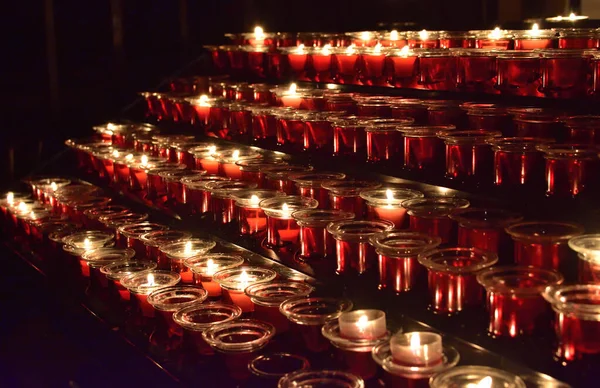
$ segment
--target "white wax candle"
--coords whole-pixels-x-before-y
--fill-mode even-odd
[[[343,313],[339,316],[338,321],[340,330],[340,334],[342,337],[354,339],[366,339],[370,340],[383,337],[387,333],[386,321],[386,317],[384,312],[380,310],[359,310]]]
[[[409,333],[398,333],[391,338],[390,347],[393,358],[398,362],[407,365],[417,366],[432,365],[440,362],[443,356],[442,338],[439,334],[428,332],[413,332]]]

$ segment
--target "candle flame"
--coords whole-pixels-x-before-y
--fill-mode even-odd
[[[29,216],[31,219],[35,219],[36,215],[35,217],[35,212],[33,211],[32,210]]]
[[[256,206],[259,204],[260,200],[258,196],[256,195],[252,195],[250,199],[250,201],[251,205]]]
[[[114,150],[112,153],[112,155],[114,158],[118,158],[120,155],[119,151],[118,150]]]
[[[376,54],[380,54],[381,52],[381,47],[382,47],[380,43],[377,43],[373,49],[373,53]]]
[[[406,57],[408,56],[410,49],[408,45],[403,47],[402,48],[399,53],[401,56]]]
[[[492,377],[488,376],[486,376],[477,383],[475,387],[478,388],[491,388],[493,383],[493,381]]]
[[[217,147],[213,145],[214,146],[209,146],[208,148],[208,152],[211,156],[212,155],[216,154],[217,150]]]
[[[364,331],[368,325],[369,321],[368,317],[365,315],[361,315],[363,316],[360,316],[356,323],[357,328],[361,331]]]
[[[90,240],[87,238],[85,238],[83,243],[84,247],[85,250],[89,250],[91,249],[91,245],[92,245]]]
[[[362,33],[361,31],[360,38],[361,40],[366,41],[370,40],[371,36],[371,33],[368,31],[363,31]]]
[[[240,156],[240,151],[236,149],[237,150],[234,150],[232,154],[232,158],[234,161],[238,161]]]
[[[54,182],[52,182],[50,186],[52,191],[56,191],[58,188],[57,184]]]
[[[391,189],[387,189],[386,192],[386,197],[388,200],[392,200],[396,199],[394,197],[393,191]]]
[[[264,39],[264,31],[262,27],[260,26],[256,26],[254,29],[254,35],[255,39]]]
[[[141,165],[143,166],[147,166],[148,162],[148,156],[146,155],[142,155],[141,158]]]
[[[410,347],[411,351],[416,352],[417,352],[420,350],[421,344],[420,337],[419,333],[414,333],[411,335],[410,342]]]
[[[502,32],[499,27],[495,27],[494,30],[489,33],[488,37],[491,39],[500,39],[502,36]]]
[[[295,83],[291,83],[291,84],[288,91],[290,93],[288,94],[295,95],[297,92],[297,84]]]
[[[575,13],[571,12],[573,13],[570,13],[569,18],[571,20],[576,20],[576,16]]]
[[[6,196],[6,200],[9,205],[12,205],[14,202],[14,193],[12,192],[8,192]]]
[[[28,205],[24,202],[20,202],[18,206],[18,211],[22,213],[29,211],[28,210]]]
[[[303,54],[305,50],[305,45],[303,44],[299,44],[301,45],[298,45],[295,51],[296,54]]]
[[[108,123],[106,126],[106,127],[108,130],[112,130],[116,129],[116,125],[112,123]]]
[[[399,40],[399,34],[397,30],[392,30],[390,33],[389,38],[390,40],[395,41]]]
[[[321,52],[322,55],[330,55],[331,53],[330,51],[332,46],[330,45],[332,44],[327,44],[322,47]]]
[[[534,23],[531,28],[532,31],[536,31],[539,30],[539,26],[538,23]]]
[[[156,285],[155,280],[154,274],[150,273],[147,276],[147,281],[146,286],[150,286],[151,287]]]
[[[429,36],[429,32],[424,29],[425,30],[420,31],[419,34],[419,39],[423,41],[428,40]]]
[[[210,106],[209,101],[209,97],[206,95],[201,95],[198,100],[198,105],[204,107]]]
[[[131,161],[134,157],[134,155],[133,154],[129,154],[125,156],[125,160],[127,161]]]
[[[354,54],[355,50],[355,46],[356,45],[352,44],[348,46],[346,50],[346,54],[350,55]]]
[[[187,241],[185,245],[184,252],[185,255],[191,255],[192,253],[192,243],[191,241]]]
[[[243,290],[248,287],[248,285],[250,278],[245,270],[242,270],[242,271],[239,277],[240,289]]]

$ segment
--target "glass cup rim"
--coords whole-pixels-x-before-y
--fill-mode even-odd
[[[422,192],[413,189],[400,187],[381,187],[383,188],[365,190],[360,192],[360,197],[366,201],[367,205],[376,206],[390,206],[401,207],[402,202],[408,199],[417,198],[421,198],[425,196]],[[394,196],[392,198],[388,198],[388,193],[390,193]]]
[[[331,234],[336,240],[347,241],[353,241],[368,242],[372,235],[386,231],[392,230],[394,227],[394,223],[387,220],[350,220],[346,221],[341,221],[333,222],[327,225],[327,232]]]
[[[561,285],[565,278],[558,271],[531,266],[520,266],[495,266],[484,269],[477,274],[476,279],[488,292],[521,296],[531,296],[529,297],[541,296],[542,292],[549,286]],[[540,284],[524,287],[511,285],[505,280],[517,277],[526,278],[530,280],[533,278],[538,280]]]
[[[104,247],[95,248],[95,249],[84,251],[82,255],[81,254],[81,259],[87,262],[89,266],[96,267],[102,267],[108,264],[119,262],[128,261],[133,258],[135,254],[135,250],[131,248],[119,248],[102,246]],[[107,256],[116,256],[121,258],[105,259],[102,258]]]
[[[184,260],[184,265],[196,274],[203,275],[207,275],[200,269],[207,268],[206,263],[209,260],[218,261],[222,262],[219,266],[219,270],[214,273],[224,270],[238,267],[243,265],[245,261],[244,257],[238,254],[232,253],[213,253],[211,254],[202,254],[193,256]],[[224,265],[223,262],[228,263]]]
[[[399,230],[395,229],[389,231],[378,233],[371,236],[369,240],[371,244],[375,249],[378,254],[390,257],[410,257],[435,248],[441,244],[442,240],[439,236],[433,236],[428,234],[404,230]],[[395,246],[388,243],[391,240],[400,240],[405,246]],[[414,242],[410,246],[409,242]]]
[[[314,381],[319,378],[328,380],[325,381],[330,381],[333,379],[344,384],[349,388],[365,388],[364,380],[360,377],[349,372],[338,370],[302,370],[287,374],[278,381],[278,388],[289,388],[296,387],[299,379],[301,383],[305,379],[310,381]]]
[[[187,239],[192,239],[192,234],[186,231],[177,230],[171,229],[156,231],[146,233],[140,236],[140,240],[147,246],[157,247],[161,245],[166,243],[162,241],[155,241],[156,237],[162,234],[167,234],[169,233],[181,235],[168,243],[181,241]]]
[[[155,290],[150,293],[147,298],[148,303],[157,310],[175,312],[187,306],[204,302],[208,296],[208,292],[204,289],[200,287],[192,285],[178,285],[180,286],[163,287]],[[159,299],[166,294],[173,293],[179,293],[177,292],[184,293],[193,294],[197,296],[197,299],[173,304],[165,304],[163,299]]]
[[[310,295],[316,288],[305,282],[285,280],[287,281],[271,281],[252,284],[244,289],[244,293],[250,298],[253,303],[263,306],[274,307],[279,307],[281,303],[290,298]],[[284,287],[286,290],[295,291],[296,294],[275,296],[271,295],[265,295],[261,294],[272,288],[275,288],[275,290],[279,290]]]
[[[110,280],[118,280],[122,278],[126,277],[134,273],[154,270],[157,268],[157,264],[149,260],[127,260],[120,262],[112,263],[104,266],[100,268],[100,272],[104,274]],[[132,263],[140,266],[145,268],[139,271],[129,272],[119,272],[115,273],[113,267],[130,266]]]
[[[189,242],[193,250],[197,250],[202,252],[206,252],[212,249],[216,246],[216,242],[212,240],[207,239],[195,238],[190,239],[181,241],[177,241],[162,245],[159,245],[159,251],[164,253],[171,258],[172,253],[178,248],[185,248]],[[195,253],[194,256],[199,254],[200,253]]]
[[[275,327],[270,323],[254,319],[239,319],[225,322],[211,326],[202,332],[203,339],[212,347],[220,352],[244,353],[258,350],[266,346],[275,333]],[[219,333],[229,330],[237,330],[245,332],[252,328],[252,333],[256,334],[257,338],[249,341],[235,343],[222,341],[219,336]]]
[[[407,200],[402,202],[402,206],[406,209],[409,215],[424,216],[430,215],[434,217],[447,216],[456,210],[469,207],[470,203],[468,200],[456,197],[427,197],[423,198],[416,198]]]
[[[506,233],[510,235],[515,241],[524,241],[542,243],[556,243],[565,242],[584,233],[584,226],[574,223],[554,221],[528,221],[513,224],[505,228]],[[548,233],[545,231],[540,232],[540,228],[542,231],[548,228],[558,228],[563,230],[552,233]]]
[[[168,230],[169,228],[168,226],[148,221],[142,221],[144,222],[123,225],[118,227],[118,232],[122,234],[128,238],[138,238],[142,235],[149,232],[163,230]],[[144,227],[151,228],[141,233],[135,231],[135,229],[140,228],[146,228]]]
[[[480,145],[487,144],[488,140],[502,136],[502,133],[499,131],[477,130],[466,130],[464,131],[450,131],[452,132],[445,131],[439,132],[437,136],[443,140],[444,140],[445,144],[467,144]]]
[[[458,209],[452,212],[449,216],[452,220],[456,221],[460,226],[474,228],[484,228],[488,229],[493,228],[504,228],[514,223],[521,222],[524,218],[521,214],[503,209],[499,208],[467,207],[468,208]],[[486,218],[482,218],[482,215],[487,216],[488,214],[497,216],[490,219]]]
[[[402,133],[404,137],[438,137],[438,134],[444,132],[450,132],[456,130],[456,126],[452,125],[416,125],[412,126],[407,126],[397,129]]]
[[[173,320],[185,329],[192,331],[203,331],[214,325],[231,321],[236,319],[241,316],[242,312],[240,307],[232,304],[218,303],[211,303],[209,304],[195,304],[181,308],[181,309],[173,313]],[[228,311],[231,315],[221,321],[210,323],[196,323],[185,320],[184,318],[189,312],[200,311],[206,312],[211,311]]]
[[[429,383],[432,388],[440,388],[448,386],[448,382],[446,380],[455,378],[457,376],[464,375],[477,376],[476,379],[480,380],[487,376],[493,376],[494,378],[504,380],[504,382],[511,384],[511,388],[526,388],[526,385],[520,377],[514,374],[495,368],[484,366],[479,366],[468,365],[464,366],[456,366],[441,372],[431,377]]]
[[[321,184],[326,181],[338,180],[342,180],[346,178],[346,174],[338,172],[318,171],[313,172],[296,173],[288,175],[288,179],[294,182],[297,186],[304,187],[321,187]]]
[[[249,362],[248,367],[251,373],[257,376],[264,378],[279,378],[292,372],[287,372],[283,374],[264,371],[259,368],[256,364],[260,361],[269,361],[269,358],[277,357],[281,358],[285,357],[285,358],[298,360],[302,364],[300,368],[294,371],[302,370],[306,370],[310,368],[310,364],[307,358],[302,356],[284,352],[277,352],[273,353],[265,354],[260,355]]]
[[[359,196],[360,192],[364,190],[377,188],[381,187],[381,182],[362,180],[339,180],[335,181],[322,182],[321,187],[329,191],[331,194],[343,196]],[[361,187],[355,187],[357,186],[363,186]]]
[[[245,288],[241,289],[232,285],[231,280],[227,280],[235,274],[243,272],[250,273],[260,273],[263,278],[253,280],[251,283],[249,280],[247,286],[258,283],[268,282],[274,280],[277,276],[277,272],[271,269],[257,266],[239,266],[218,271],[212,277],[213,281],[217,282],[223,289],[243,292]]]
[[[600,304],[589,303],[590,295],[597,298],[600,293],[600,284],[560,284],[562,285],[547,286],[542,295],[546,301],[550,303],[555,311],[560,312],[571,313],[582,319],[594,321],[600,321]]]
[[[349,299],[344,298],[322,297],[299,296],[299,297],[290,298],[280,304],[279,311],[291,321],[298,324],[305,325],[322,325],[331,320],[338,318],[341,313],[352,310],[353,304]],[[335,311],[327,313],[307,313],[303,311],[295,311],[297,307],[309,303],[307,304],[316,303],[328,304],[335,307]]]
[[[486,251],[477,248],[457,247],[453,247],[451,248],[445,248],[429,250],[419,254],[418,259],[419,263],[431,271],[440,272],[459,274],[472,274],[497,263],[498,259],[498,255],[494,252]],[[459,253],[467,253],[471,256],[478,256],[478,262],[467,266],[455,267],[441,264],[434,260],[437,257],[450,257],[455,256],[460,259],[462,256],[455,255],[458,254]],[[445,253],[454,253],[456,254],[451,256],[444,256]]]
[[[272,197],[260,201],[259,206],[266,214],[267,216],[274,217],[281,216],[283,211],[281,208],[285,203],[288,207],[289,217],[295,210],[299,210],[318,207],[318,200],[311,198],[297,195]]]
[[[126,288],[132,293],[137,294],[144,294],[146,290],[150,292],[146,293],[148,294],[157,288],[167,287],[172,286],[178,283],[181,279],[180,274],[170,271],[162,270],[153,270],[136,272],[128,276],[120,278],[121,285]],[[143,284],[139,285],[130,284],[140,276],[145,275],[147,280],[147,274],[155,274],[163,276],[170,278],[170,280],[163,285],[159,286],[144,286]]]
[[[574,251],[580,254],[582,259],[592,262],[600,262],[600,233],[596,233],[592,234],[584,234],[568,239],[568,246]]]
[[[550,144],[555,142],[555,139],[536,137],[495,137],[487,140],[487,143],[491,145],[493,150],[497,151],[518,152],[541,152],[537,146],[541,144]]]
[[[400,364],[396,363],[391,353],[391,347],[389,341],[376,345],[372,350],[372,356],[375,362],[383,368],[387,372],[394,375],[412,378],[429,378],[435,374],[456,366],[460,360],[460,356],[457,350],[451,346],[443,345],[443,351],[442,362],[434,365],[421,366],[419,367]]]
[[[326,227],[329,223],[344,220],[351,220],[355,218],[355,214],[354,213],[336,209],[305,209],[303,210],[299,210],[292,213],[292,217],[295,219],[299,226],[312,227]]]

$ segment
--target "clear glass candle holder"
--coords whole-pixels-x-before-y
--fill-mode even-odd
[[[458,209],[467,208],[470,204],[468,200],[450,197],[434,197],[430,198],[418,198],[405,201],[401,204],[407,211],[409,215],[409,229],[422,233],[438,236],[442,239],[442,243],[446,244],[452,241],[456,233],[454,222],[448,217],[452,212]]]
[[[172,316],[175,323],[183,328],[183,345],[190,345],[197,354],[205,356],[209,356],[214,354],[214,352],[207,342],[202,338],[202,333],[210,327],[220,324],[233,321],[242,315],[242,311],[238,306],[220,303],[212,303],[208,304],[195,304],[183,308],[175,312]]]
[[[419,79],[418,84],[425,89],[434,90],[452,91],[456,89],[457,71],[455,58],[449,50],[441,49],[434,49],[432,50],[426,50],[419,53]]]
[[[505,228],[513,224],[523,220],[523,216],[517,213],[500,209],[488,208],[480,208],[471,207],[464,209],[459,209],[452,212],[449,217],[453,220],[458,223],[458,246],[472,247],[500,254],[500,248],[511,244],[508,236],[505,232]]]
[[[287,178],[294,182],[296,187],[296,192],[301,196],[314,199],[318,201],[318,208],[322,209],[326,209],[330,207],[329,196],[327,190],[322,187],[322,183],[345,179],[346,175],[342,173],[332,172],[309,172],[307,173],[292,174]]]
[[[328,111],[340,112],[344,112],[351,115],[356,114],[356,106],[357,102],[354,100],[353,95],[349,93],[343,94],[342,93],[329,96],[326,102],[325,110]]]
[[[416,198],[421,198],[425,195],[418,191],[405,188],[393,188],[383,188],[379,189],[365,190],[360,193],[360,197],[365,201],[367,209],[367,219],[372,220],[386,220],[392,222],[397,229],[404,228],[406,216],[406,209],[402,207],[402,202],[409,199]]]
[[[227,177],[231,179],[241,179],[242,175],[239,167],[236,163],[241,160],[248,159],[261,159],[262,155],[258,153],[255,149],[249,148],[235,148],[237,149],[225,150],[218,155],[219,171],[219,175]]]
[[[561,140],[565,137],[564,130],[561,123],[556,119],[562,114],[542,108],[524,107],[526,108],[510,108],[506,110],[513,116],[515,136],[520,137],[532,137],[549,139],[554,140],[557,138]]]
[[[596,144],[600,143],[600,132],[597,127],[600,123],[600,116],[592,115],[576,115],[578,116],[573,116],[561,118],[560,120],[565,126],[567,130],[567,139],[568,143],[581,144]]]
[[[373,235],[370,239],[370,243],[375,249],[379,259],[379,289],[384,290],[388,290],[397,293],[405,292],[414,288],[424,272],[421,265],[418,262],[418,255],[423,252],[435,248],[440,245],[441,241],[440,237],[430,236],[425,234],[407,231],[397,231],[393,230]]]
[[[584,234],[584,228],[580,225],[572,223],[568,223],[547,221],[532,221],[514,224],[506,228],[506,232],[511,236],[514,241],[514,254],[515,262],[520,265],[530,266],[555,270],[564,273],[570,273],[569,269],[575,262],[575,258],[573,254],[569,249],[567,244],[569,239]]]
[[[423,125],[427,123],[428,119],[428,109],[422,100],[414,99],[402,99],[392,102],[391,106],[392,114],[392,118],[412,118],[414,121],[414,125]]]
[[[147,298],[150,293],[161,288],[167,287],[171,287],[177,284],[181,279],[180,275],[176,273],[168,271],[151,270],[149,271],[136,272],[126,277],[120,279],[121,285],[129,291],[136,310],[140,313],[142,317],[151,318],[155,316],[155,309],[148,303]]]
[[[550,324],[550,308],[542,296],[542,292],[549,286],[554,286],[562,283],[564,277],[556,271],[533,267],[521,267],[507,266],[505,267],[494,267],[483,270],[477,276],[477,281],[486,289],[487,307],[489,317],[488,332],[494,336],[516,337],[520,335],[530,335]]]
[[[259,205],[262,200],[286,195],[282,191],[250,189],[252,190],[242,190],[233,192],[230,197],[234,200],[235,210],[234,215],[236,213],[240,235],[245,236],[249,236],[260,237],[266,234],[267,226],[267,218],[264,212]]]
[[[356,214],[355,215],[356,219],[363,219],[366,213],[366,205],[364,201],[360,196],[360,192],[370,189],[376,189],[382,186],[380,183],[371,181],[347,180],[343,180],[339,181],[324,182],[322,185],[323,188],[329,191],[329,196],[332,209],[340,210]]]
[[[542,50],[540,54],[541,85],[540,89],[547,97],[556,98],[581,98],[587,96],[590,86],[590,67],[592,55],[582,50],[576,50],[557,49],[553,50]]]
[[[439,132],[453,131],[457,128],[452,125],[436,126],[408,126],[399,129],[404,139],[403,148],[403,155],[404,167],[409,169],[422,170],[426,169],[435,170],[441,170],[444,162],[444,141],[437,136]]]
[[[108,216],[106,215],[99,218],[98,221],[103,224],[105,228],[112,229],[117,229],[121,226],[131,224],[139,223],[147,220],[149,216],[147,213],[134,213],[130,212],[128,213]]]
[[[365,127],[366,137],[366,141],[367,161],[372,163],[393,161],[402,158],[402,128],[413,123],[413,119],[391,119],[389,120],[374,120],[369,122]]]
[[[518,376],[499,369],[483,366],[458,366],[434,375],[429,381],[429,386],[433,388],[452,387],[465,387],[485,384],[489,381],[492,387],[517,388],[525,388],[527,384]]]
[[[493,153],[488,143],[490,139],[501,136],[501,132],[495,131],[480,130],[478,131],[454,131],[446,133],[442,133],[438,136],[444,141],[446,150],[446,177],[452,179],[458,179],[464,181],[470,181],[483,182],[492,177],[493,165]]]
[[[305,113],[294,110],[287,111],[285,110],[281,110],[276,112],[277,124],[277,135],[276,137],[278,145],[283,146],[290,150],[301,151],[304,145],[304,134],[306,130],[306,124],[304,121]]]
[[[313,371],[300,371],[288,374],[281,378],[278,384],[278,388],[290,388],[299,386],[303,386],[307,384],[336,387],[355,388],[364,388],[365,386],[363,379],[351,373],[337,370],[315,370]]]
[[[318,201],[314,199],[300,196],[285,196],[266,199],[260,202],[259,206],[264,212],[267,217],[267,236],[266,243],[268,247],[278,248],[286,246],[291,247],[297,247],[299,239],[299,235],[300,229],[296,221],[292,216],[293,211],[308,209],[314,209],[318,207]]]
[[[210,182],[206,184],[206,188],[210,193],[209,209],[213,214],[215,222],[223,224],[228,224],[236,220],[237,216],[235,212],[235,200],[231,197],[235,192],[256,188],[256,183],[240,181],[221,181],[219,182]]]
[[[258,356],[249,362],[248,367],[252,374],[251,383],[257,386],[277,386],[278,381],[285,376],[294,372],[307,370],[311,367],[309,361],[304,357],[288,353],[272,353]]]
[[[494,154],[493,166],[494,174],[494,184],[497,186],[510,188],[525,185],[530,185],[543,184],[544,170],[545,163],[542,152],[538,149],[538,145],[547,144],[552,143],[549,139],[529,137],[497,137],[488,140]]]
[[[497,68],[496,55],[494,51],[485,49],[469,48],[459,48],[451,50],[452,54],[456,57],[457,75],[457,86],[458,90],[478,93],[495,94],[499,92],[494,88],[496,84]]]
[[[374,248],[369,243],[370,237],[378,233],[384,232],[393,229],[395,225],[391,222],[382,220],[376,221],[359,221],[351,220],[349,221],[339,221],[328,225],[327,230],[333,237],[336,241],[336,262],[337,264],[336,273],[346,275],[363,275],[373,270],[377,265],[377,255]]]
[[[469,35],[473,37],[475,41],[475,47],[481,49],[486,49],[505,50],[514,47],[512,31],[506,30],[502,30],[498,27],[493,30],[477,30],[469,31]]]
[[[170,266],[165,261],[159,250],[159,247],[181,241],[186,241],[192,238],[191,233],[183,231],[171,230],[166,230],[164,231],[156,231],[144,234],[140,236],[140,241],[146,246],[146,257],[150,260],[157,263],[162,268],[167,268]]]
[[[419,255],[418,260],[428,271],[428,285],[430,297],[430,306],[435,312],[445,314],[454,314],[468,308],[481,306],[483,300],[483,288],[477,281],[476,276],[478,272],[493,265],[498,261],[498,257],[495,253],[483,251],[476,248],[447,248],[423,252]]]
[[[260,283],[251,285],[245,289],[245,293],[254,305],[254,310],[253,317],[260,320],[271,323],[276,329],[278,335],[289,331],[289,321],[279,310],[279,306],[285,301],[294,297],[306,297],[314,291],[314,287],[306,283],[301,282],[279,281],[274,282]]]
[[[169,230],[168,226],[145,221],[145,222],[120,226],[116,231],[116,244],[123,248],[133,248],[138,256],[145,257],[145,245],[140,241],[140,237],[144,234],[156,231]]]
[[[114,298],[114,300],[126,302],[130,301],[130,295],[128,290],[120,284],[120,280],[133,274],[139,272],[151,271],[156,269],[156,263],[149,261],[127,260],[108,264],[100,268],[100,272],[105,276],[108,283],[109,291]]]
[[[466,111],[468,122],[468,126],[470,130],[500,131],[506,134],[511,132],[510,130],[511,124],[511,116],[507,111],[505,107],[500,105],[484,103],[467,102],[462,104],[461,103],[461,108]]]
[[[303,341],[303,347],[310,352],[315,353],[320,353],[326,351],[330,346],[329,341],[322,336],[321,328],[328,322],[336,319],[344,312],[351,310],[353,306],[352,301],[345,299],[339,299],[324,297],[294,297],[283,302],[279,307],[280,311],[293,325],[292,329],[299,333]]]
[[[277,273],[270,269],[259,267],[236,267],[219,271],[214,274],[213,280],[220,285],[223,292],[223,300],[230,301],[241,308],[243,312],[250,312],[254,311],[254,306],[249,297],[244,294],[244,290],[249,286],[255,284],[269,282],[273,280],[277,277]]]
[[[600,353],[600,285],[560,285],[547,288],[542,295],[551,305],[555,315],[554,323],[555,331],[558,342],[555,354],[559,359],[568,362],[596,356]]]
[[[550,196],[565,197],[575,197],[587,190],[595,183],[592,177],[596,175],[599,163],[598,154],[598,147],[593,145],[577,144],[544,144],[538,145],[538,149],[544,153],[544,157],[546,161],[545,173],[547,186],[546,195]]]
[[[265,176],[265,183],[264,188],[274,189],[272,190],[282,191],[289,195],[294,194],[294,182],[289,179],[290,175],[298,173],[306,173],[311,171],[314,169],[310,166],[290,165],[274,166],[269,166],[261,167],[261,171]]]
[[[591,283],[600,284],[600,234],[585,234],[573,238],[568,241],[569,248],[578,253],[578,281],[581,283]]]
[[[330,154],[333,147],[333,128],[330,114],[323,112],[312,112],[310,113],[306,113],[303,118],[304,123],[303,144],[303,150],[308,151],[320,152]]]
[[[184,265],[192,271],[194,278],[194,283],[199,284],[208,292],[208,296],[212,299],[219,298],[222,293],[221,287],[219,283],[213,280],[213,276],[218,272],[223,270],[236,268],[244,264],[245,260],[242,256],[224,253],[216,253],[214,254],[205,254],[188,258],[184,260]]]
[[[335,241],[331,235],[327,232],[326,228],[329,223],[334,222],[355,219],[355,214],[339,210],[329,210],[315,209],[313,210],[300,210],[293,213],[292,216],[300,227],[299,238],[300,236],[300,249],[298,253],[300,258],[316,267],[320,264],[322,259],[335,256]],[[324,268],[325,272],[333,273],[334,268]]]
[[[101,268],[107,265],[115,263],[121,263],[130,260],[135,255],[135,251],[132,249],[122,249],[110,247],[101,247],[91,250],[87,250],[82,253],[81,258],[81,263],[82,269],[87,266],[87,273],[89,274],[90,282],[90,291],[97,291],[108,288],[108,280],[101,272]]]
[[[185,203],[184,196],[184,187],[182,181],[183,178],[192,178],[205,175],[206,171],[190,170],[180,169],[182,170],[173,170],[160,172],[159,177],[163,179],[163,183],[166,189],[167,199],[179,204]]]
[[[331,45],[325,45],[322,47],[313,49],[310,54],[310,66],[309,73],[312,80],[316,82],[329,82],[333,81],[333,70],[334,57],[332,54]]]
[[[497,52],[497,61],[498,71],[496,87],[503,94],[525,96],[541,96],[539,89],[541,82],[540,55],[538,52],[526,50],[506,50]]]
[[[194,279],[193,274],[184,263],[185,260],[191,257],[207,253],[216,246],[216,242],[211,240],[201,239],[194,238],[183,241],[173,242],[159,246],[159,269],[169,269],[173,272],[180,274],[182,282],[188,284],[194,284]]]

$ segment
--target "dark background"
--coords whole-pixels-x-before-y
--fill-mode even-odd
[[[4,10],[1,69],[0,120],[0,177],[4,183],[27,172],[54,151],[49,142],[56,144],[68,137],[89,132],[91,125],[118,117],[120,110],[136,98],[136,91],[153,89],[160,81],[199,55],[203,44],[223,42],[223,33],[249,31],[258,23],[268,31],[344,31],[378,29],[378,23],[413,21],[418,28],[463,30],[487,28],[533,17],[563,14],[567,0],[293,0],[100,0],[88,1],[66,0],[40,0],[35,1],[11,1]],[[120,25],[122,41],[114,37]]]

